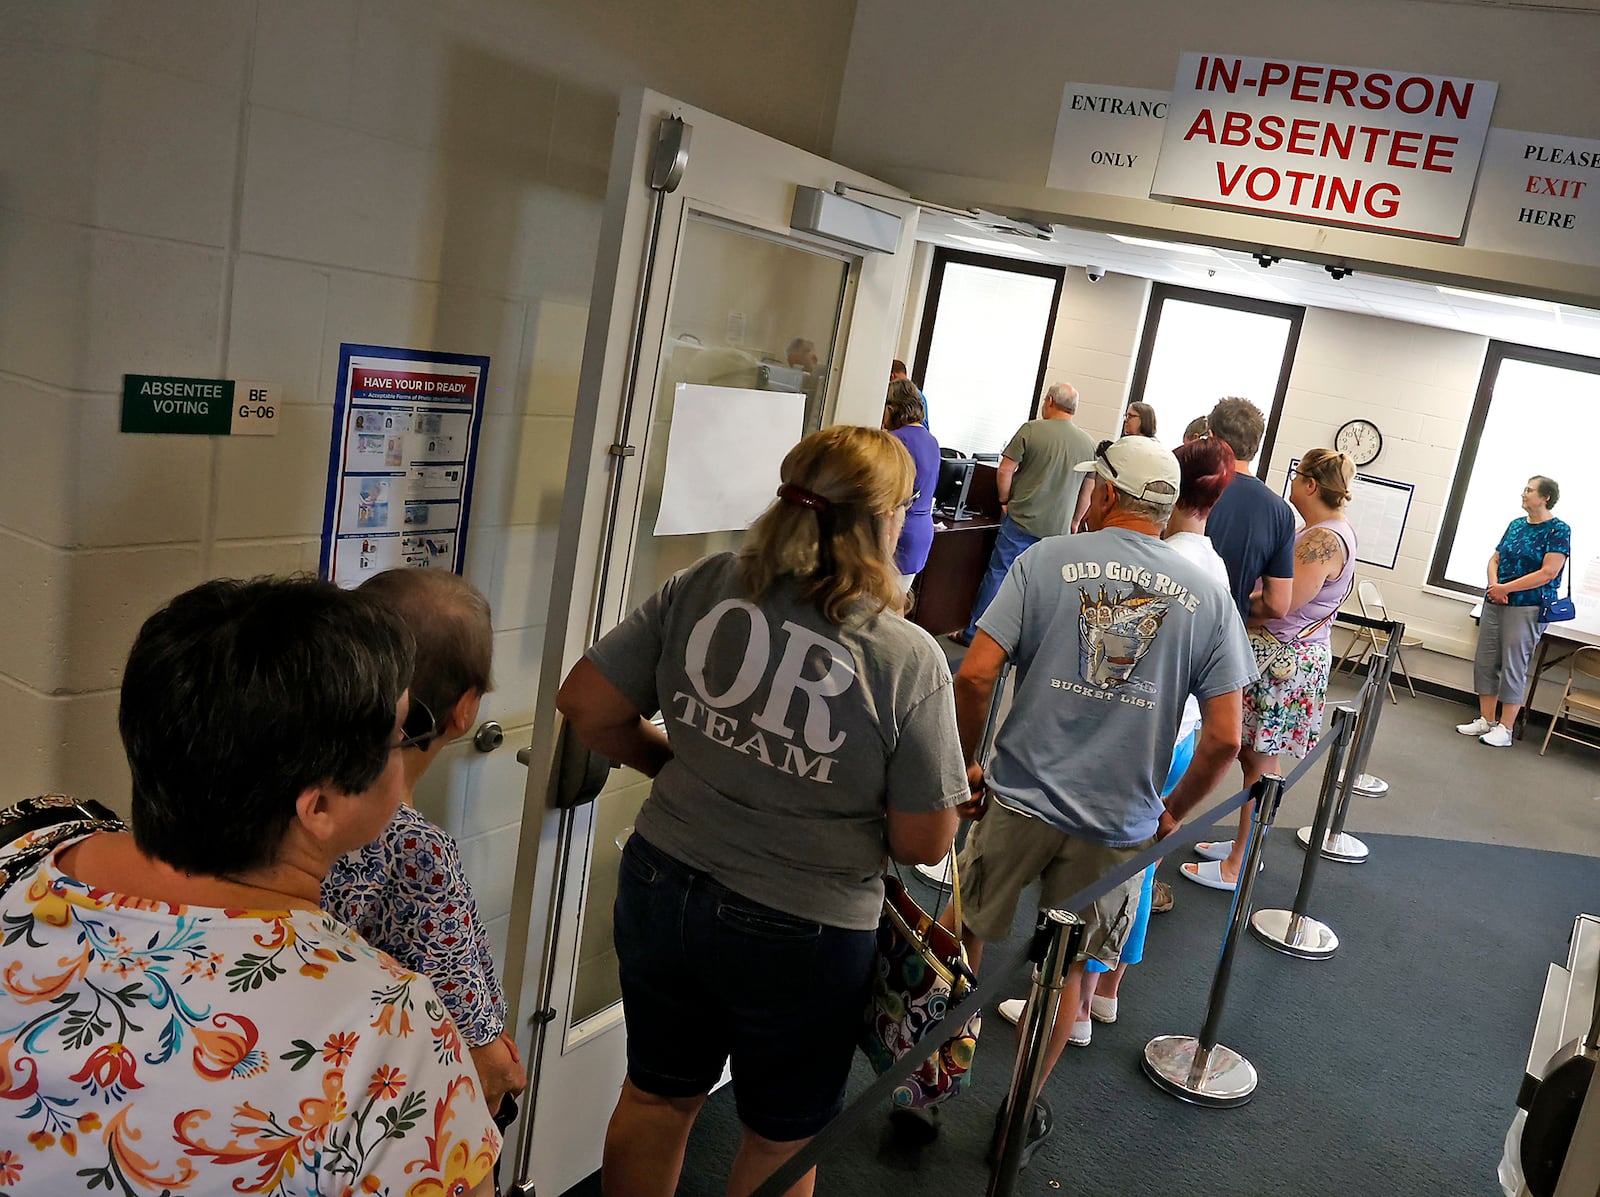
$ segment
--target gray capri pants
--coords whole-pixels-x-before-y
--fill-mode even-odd
[[[1516,606],[1492,603],[1485,599],[1482,610],[1479,634],[1474,661],[1474,688],[1479,695],[1497,695],[1502,703],[1519,705],[1523,703],[1527,690],[1528,667],[1535,648],[1547,625],[1539,622],[1540,610],[1539,605]]]

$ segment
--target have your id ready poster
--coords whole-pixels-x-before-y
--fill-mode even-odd
[[[341,352],[319,574],[340,584],[353,587],[377,572],[400,566],[444,568],[459,573],[463,567],[473,474],[490,358],[483,356],[346,344]]]

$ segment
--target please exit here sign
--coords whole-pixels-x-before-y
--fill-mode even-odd
[[[276,384],[252,381],[129,374],[124,376],[120,430],[125,433],[222,436],[233,435],[275,435],[278,428],[279,389]]]

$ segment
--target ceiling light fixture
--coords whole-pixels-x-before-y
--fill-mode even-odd
[[[951,234],[949,239],[979,247],[985,251],[1003,256],[1022,256],[1043,259],[1045,255],[1032,247],[1011,240],[1001,241],[997,238],[985,238],[955,234]]]
[[[1531,298],[1490,293],[1440,285],[1436,285],[1436,290],[1443,295],[1465,298],[1483,302],[1519,307],[1556,314],[1561,310],[1559,305]]]
[[[1157,240],[1114,234],[1108,234],[1111,238],[1126,244],[1173,252],[1212,257],[1220,256],[1212,248],[1191,244],[1167,242]]]

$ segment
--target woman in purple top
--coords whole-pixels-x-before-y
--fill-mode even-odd
[[[1247,624],[1261,676],[1244,690],[1244,740],[1240,758],[1247,787],[1275,767],[1284,757],[1304,758],[1317,741],[1332,661],[1330,642],[1333,617],[1353,586],[1356,543],[1354,531],[1342,513],[1350,499],[1356,468],[1351,458],[1332,449],[1316,448],[1307,451],[1291,477],[1289,500],[1305,524],[1296,536],[1290,610],[1284,617],[1268,620],[1259,615],[1259,599]],[[1187,879],[1215,888],[1234,890],[1243,861],[1248,825],[1246,820],[1236,840],[1196,844],[1196,851],[1208,860],[1181,866]]]
[[[902,442],[915,463],[915,490],[894,555],[894,562],[902,588],[908,590],[914,578],[924,567],[931,547],[934,531],[932,504],[939,477],[940,450],[937,441],[923,424],[925,410],[920,393],[910,379],[897,379],[889,385],[881,426]]]

